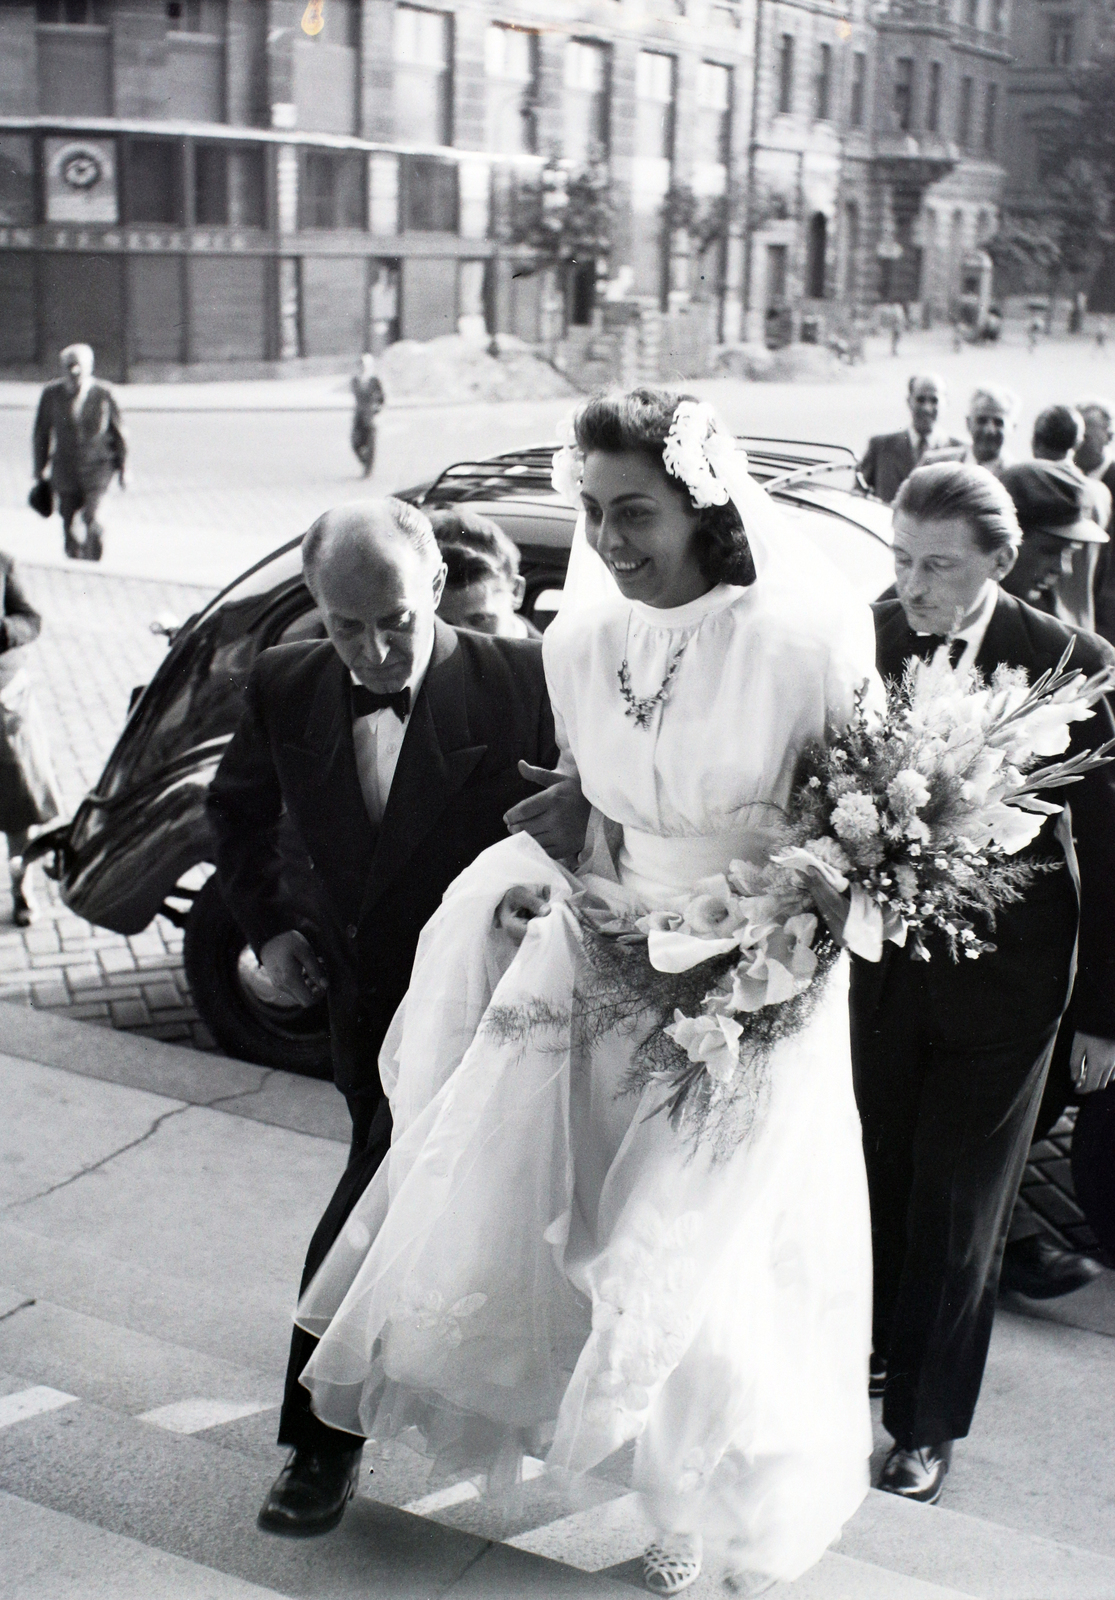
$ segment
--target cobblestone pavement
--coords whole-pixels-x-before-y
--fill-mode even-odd
[[[163,611],[184,619],[207,601],[210,591],[182,584],[115,578],[82,569],[55,569],[20,563],[19,571],[30,597],[43,616],[43,632],[30,664],[48,726],[56,768],[68,814],[95,782],[123,724],[132,687],[148,680],[165,653],[165,640],[150,633],[149,622]],[[181,964],[181,932],[160,917],[141,933],[127,938],[90,925],[63,907],[55,887],[37,867],[32,876],[42,915],[28,930],[12,927],[5,883],[0,911],[0,1000],[20,1001],[65,1015],[212,1050],[213,1043],[192,1005]]]

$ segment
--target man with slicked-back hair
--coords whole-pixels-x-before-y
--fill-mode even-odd
[[[886,945],[880,964],[853,960],[851,996],[853,1069],[871,1198],[874,1267],[873,1380],[883,1399],[883,1423],[895,1440],[879,1486],[908,1499],[934,1502],[942,1492],[954,1441],[968,1434],[986,1360],[1005,1241],[1062,1015],[1072,992],[1075,1014],[1070,1066],[1077,1091],[1091,1095],[1115,1080],[1115,769],[1108,765],[1049,798],[1065,808],[1018,858],[1039,867],[1021,902],[1002,907],[987,935],[995,947],[977,960],[953,962],[940,939],[926,940],[931,960],[918,960],[916,950]],[[1001,587],[1015,562],[1022,535],[1012,500],[996,476],[977,466],[952,462],[920,467],[904,483],[895,502],[894,541],[897,598],[875,602],[876,664],[885,679],[900,679],[909,659],[947,648],[952,665],[990,675],[998,667],[1023,668],[1031,681],[1057,664],[1071,643],[1073,664],[1090,676],[1115,659],[1105,642],[1035,609]],[[1089,720],[1074,723],[1069,756],[1115,737],[1111,712],[1103,699]]]

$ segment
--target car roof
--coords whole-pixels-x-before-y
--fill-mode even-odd
[[[751,474],[805,527],[815,526],[817,512],[825,518],[825,543],[834,540],[868,588],[880,566],[881,546],[890,549],[890,507],[833,480],[848,475],[854,484],[855,456],[846,446],[743,435],[739,441],[747,451]],[[431,481],[397,491],[397,497],[429,510],[467,503],[473,511],[494,517],[521,548],[567,550],[579,509],[562,499],[551,486],[551,466],[555,445],[549,442],[481,459],[452,462]],[[261,559],[215,597],[196,620],[233,598],[238,601],[267,594],[285,581],[301,578],[300,534]],[[865,534],[874,551],[857,552],[855,545]]]

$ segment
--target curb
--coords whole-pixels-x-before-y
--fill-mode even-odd
[[[331,1082],[300,1077],[277,1069],[260,1066],[70,1019],[15,1002],[0,1002],[0,1054],[200,1107],[212,1109],[346,1145],[352,1135],[346,1104]]]

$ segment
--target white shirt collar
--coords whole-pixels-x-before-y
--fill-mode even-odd
[[[410,686],[411,690],[410,707],[412,712],[430,663],[432,657],[435,638],[432,630],[427,652],[421,668],[411,681]],[[358,686],[360,680],[350,671],[351,681]],[[374,717],[382,715],[382,711],[373,711],[367,715]]]
[[[954,639],[963,639],[969,647],[965,654],[974,656],[979,650],[999,598],[999,585],[989,580],[986,591],[975,616],[966,626],[957,630],[950,637]]]

